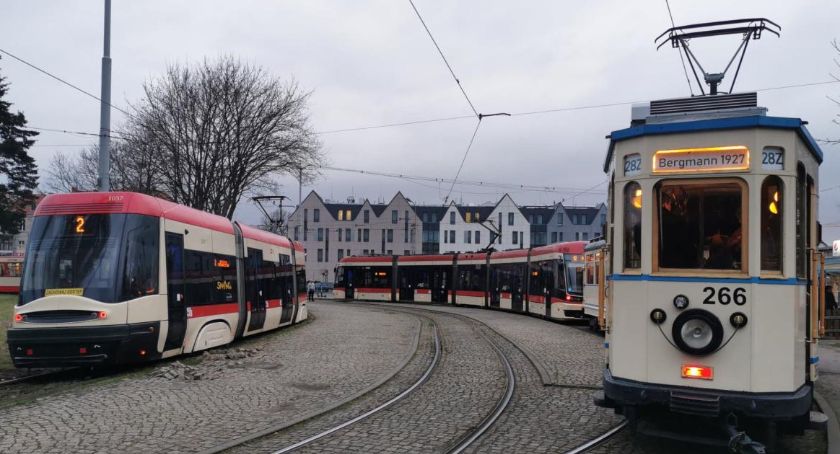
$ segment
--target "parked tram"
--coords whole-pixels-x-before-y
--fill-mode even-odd
[[[6,253],[0,252],[0,293],[18,294],[20,285],[20,277],[22,273],[23,258],[23,254],[10,252]]]
[[[248,336],[296,323],[307,318],[303,246],[282,237],[178,204],[138,193],[80,193],[49,195],[41,201],[36,210],[26,252],[19,301],[15,308],[13,325],[6,335],[12,359],[16,367],[54,367],[142,362],[208,349]]]
[[[817,377],[818,345],[824,318],[823,280],[820,271],[820,230],[817,223],[818,171],[824,155],[800,118],[771,117],[758,103],[755,92],[654,101],[633,118],[633,126],[612,132],[603,171],[609,175],[609,228],[606,248],[606,277],[597,282],[606,296],[604,304],[607,356],[600,404],[614,408],[634,423],[666,420],[686,424],[674,415],[690,415],[691,424],[703,421],[720,423],[734,443],[743,428],[758,423],[772,435],[777,427],[798,430],[811,426],[814,381]],[[667,425],[656,433],[678,436],[679,429]]]
[[[534,248],[485,253],[466,253],[437,255],[348,257],[341,260],[337,273],[338,279],[334,290],[336,297],[359,300],[440,303],[482,307],[529,314],[556,320],[579,319],[583,316],[584,241],[555,244]]]

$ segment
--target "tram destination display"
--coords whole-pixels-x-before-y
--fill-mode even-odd
[[[652,168],[654,173],[676,173],[709,172],[731,171],[748,170],[750,165],[749,148],[742,146],[729,146],[725,147],[679,149],[655,151]]]

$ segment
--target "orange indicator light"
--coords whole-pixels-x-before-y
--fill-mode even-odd
[[[713,368],[704,366],[694,365],[682,365],[682,370],[681,375],[683,378],[712,380],[714,375]]]
[[[15,314],[14,318],[15,322],[17,322],[19,323],[24,321],[25,317],[23,314]]]
[[[228,260],[222,259],[217,259],[216,262],[216,266],[220,268],[230,268],[230,263]]]
[[[105,311],[100,311],[98,314],[98,318],[101,319],[105,319],[108,317],[108,313]]]

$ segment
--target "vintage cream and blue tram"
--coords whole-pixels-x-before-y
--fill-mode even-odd
[[[303,246],[283,237],[168,201],[141,194],[113,192],[47,195],[38,205],[27,245],[20,295],[7,340],[13,362],[17,367],[53,367],[140,362],[208,349],[250,335],[293,324],[307,318]]]
[[[758,106],[755,92],[654,101],[645,106],[635,106],[632,127],[611,132],[604,170],[610,177],[607,259],[606,331],[607,361],[603,379],[604,395],[596,400],[603,405],[614,407],[634,422],[654,414],[683,414],[727,421],[727,427],[741,426],[747,421],[771,422],[802,429],[809,421],[818,354],[817,345],[822,317],[819,270],[817,207],[818,170],[824,155],[801,119],[767,116],[767,110]]]

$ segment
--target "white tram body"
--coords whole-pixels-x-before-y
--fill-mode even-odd
[[[807,422],[816,374],[818,329],[821,322],[816,255],[818,242],[817,211],[818,168],[822,160],[821,150],[799,118],[769,117],[752,94],[722,95],[650,102],[650,113],[644,118],[635,118],[633,127],[612,132],[604,170],[611,175],[609,213],[606,325],[607,364],[604,373],[604,403],[631,417],[653,410],[711,417],[731,416],[783,422]]]
[[[595,328],[602,329],[604,324],[605,312],[605,307],[604,303],[606,292],[606,288],[600,284],[604,281],[602,274],[604,271],[604,256],[606,249],[606,241],[600,239],[591,242],[584,247],[584,255],[585,269],[583,281],[583,301],[582,305],[584,317],[590,320],[590,327]]]
[[[143,194],[114,192],[49,195],[38,205],[29,238],[19,300],[7,341],[14,364],[19,367],[50,367],[140,362],[217,347],[242,337],[293,324],[307,318],[303,246],[282,237],[200,211]]]

